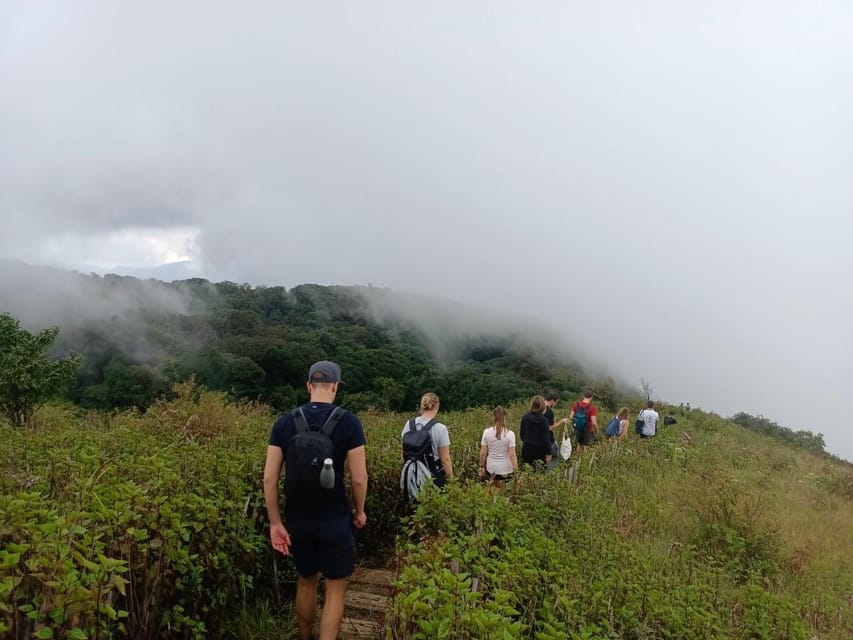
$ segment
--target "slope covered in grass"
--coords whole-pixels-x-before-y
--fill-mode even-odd
[[[369,468],[368,526],[359,536],[360,553],[376,562],[398,557],[402,567],[398,592],[387,618],[391,638],[850,638],[853,634],[850,608],[853,591],[853,472],[850,465],[825,455],[801,451],[698,410],[678,415],[679,423],[650,442],[631,438],[615,447],[602,442],[551,474],[521,473],[512,487],[490,492],[476,480],[479,436],[491,413],[484,409],[439,414],[450,427],[453,460],[459,476],[443,494],[428,494],[413,513],[401,499],[399,488],[399,436],[405,414],[364,414]],[[294,577],[290,560],[272,557],[266,537],[260,478],[273,411],[262,405],[238,404],[189,384],[144,413],[107,414],[53,405],[42,410],[29,428],[17,431],[3,427],[0,455],[0,636],[88,638],[289,637],[288,589]],[[513,406],[509,423],[515,426],[526,407]]]
[[[450,628],[454,638],[534,637],[542,640],[564,638],[853,638],[851,603],[853,596],[853,472],[850,465],[831,458],[795,450],[716,417],[693,410],[650,442],[631,437],[620,443],[602,443],[550,474],[521,474],[513,486],[494,492],[472,483],[455,485],[442,495],[436,491],[423,500],[408,525],[400,590],[390,622],[396,638],[440,637]],[[471,442],[487,419],[484,414],[476,419],[448,419],[456,442]]]

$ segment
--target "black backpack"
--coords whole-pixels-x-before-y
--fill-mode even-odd
[[[641,411],[638,415],[638,417],[635,422],[634,430],[638,435],[642,435],[642,433],[645,423],[643,418],[643,414],[645,410],[641,410]]]
[[[437,419],[434,418],[422,426],[419,431],[416,427],[415,417],[408,422],[408,430],[403,434],[402,441],[404,461],[413,460],[418,460],[425,463],[429,469],[433,474],[437,473],[438,467],[432,448],[431,428],[437,423]]]
[[[340,420],[347,412],[343,409],[336,406],[325,422],[319,429],[309,425],[301,408],[294,409],[291,413],[294,421],[296,433],[289,442],[287,452],[285,474],[284,490],[288,505],[314,511],[320,511],[328,506],[334,493],[334,489],[323,489],[320,482],[320,473],[326,458],[334,458],[334,447],[330,437]]]

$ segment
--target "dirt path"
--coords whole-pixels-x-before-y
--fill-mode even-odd
[[[338,640],[379,640],[383,638],[385,614],[388,606],[392,590],[391,584],[396,578],[396,573],[386,569],[375,569],[359,567],[350,578],[345,599],[345,608]],[[319,634],[319,628],[315,625],[315,635]]]

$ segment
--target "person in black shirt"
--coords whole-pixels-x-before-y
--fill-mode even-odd
[[[559,403],[559,396],[557,392],[552,390],[553,391],[548,391],[544,397],[546,407],[544,413],[545,417],[547,418],[552,430],[555,424],[555,418],[553,408]]]
[[[354,547],[353,528],[363,528],[366,523],[365,504],[367,483],[364,428],[355,413],[344,412],[329,436],[333,449],[334,485],[330,499],[320,505],[300,502],[296,493],[285,505],[286,528],[279,509],[279,482],[289,446],[297,433],[295,415],[288,411],[277,420],[270,436],[264,471],[264,493],[270,524],[271,547],[285,555],[293,555],[298,576],[295,607],[300,640],[308,640],[311,636],[316,609],[316,592],[320,575],[325,577],[325,601],[320,622],[320,640],[329,640],[337,637],[343,613],[347,579],[354,569]],[[300,408],[310,429],[319,428],[335,410],[334,402],[341,379],[340,367],[334,362],[320,361],[310,367],[307,384],[311,400]],[[354,508],[351,512],[346,496],[344,477],[345,469],[350,475]]]
[[[520,424],[520,436],[523,444],[522,449],[522,462],[533,465],[537,460],[547,464],[552,460],[551,445],[553,437],[548,421],[544,414],[546,406],[544,396],[538,395],[532,399],[530,410],[522,416]]]
[[[569,422],[567,418],[563,418],[556,422],[553,409],[559,403],[559,396],[556,391],[550,390],[545,396],[545,403],[546,407],[544,414],[549,423],[552,460],[548,464],[548,468],[550,469],[556,466],[558,462],[558,448],[554,434],[556,427],[565,425]]]

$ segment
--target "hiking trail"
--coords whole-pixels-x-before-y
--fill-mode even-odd
[[[354,572],[350,578],[345,597],[344,612],[338,636],[339,640],[378,640],[384,637],[384,623],[386,611],[389,605],[392,592],[392,583],[397,577],[395,570],[371,568],[360,566]],[[314,635],[319,636],[319,614],[314,627]]]

